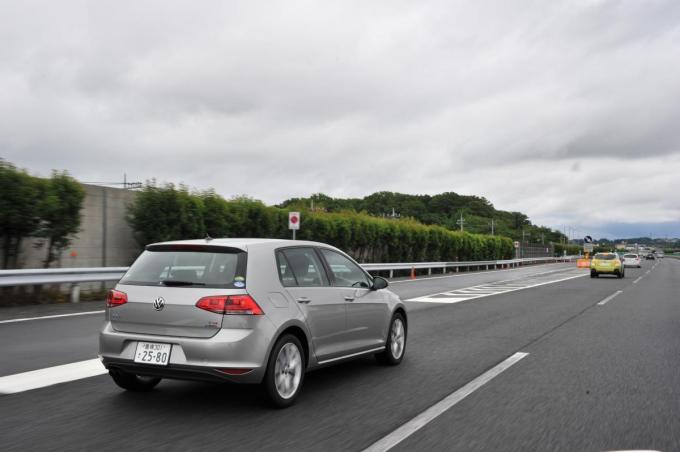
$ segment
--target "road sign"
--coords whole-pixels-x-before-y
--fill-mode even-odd
[[[585,243],[583,249],[584,247],[584,252],[591,253],[592,253],[594,249],[594,245],[591,243]]]
[[[300,228],[300,213],[298,212],[289,212],[289,229],[292,230],[299,230]]]
[[[515,248],[519,248],[520,244],[520,242],[518,241],[514,241],[514,246]]]
[[[587,235],[586,235],[583,240],[584,240],[584,243],[591,243],[593,242],[593,238],[591,236]]]

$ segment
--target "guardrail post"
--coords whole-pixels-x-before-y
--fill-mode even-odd
[[[432,274],[432,268],[428,268],[428,276],[431,276]]]
[[[71,303],[79,303],[80,291],[80,285],[77,283],[72,283],[70,289],[70,299]]]
[[[389,270],[389,278],[392,279],[393,277],[393,272],[394,272],[393,270]]]

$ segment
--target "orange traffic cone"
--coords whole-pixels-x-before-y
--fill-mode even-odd
[[[416,279],[415,269],[416,268],[412,267],[410,278],[412,279]]]

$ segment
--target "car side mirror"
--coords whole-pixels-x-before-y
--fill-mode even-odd
[[[388,287],[388,281],[384,278],[377,276],[373,278],[373,284],[371,288],[373,290],[379,290],[384,289]]]

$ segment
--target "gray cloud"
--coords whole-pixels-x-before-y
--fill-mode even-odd
[[[534,220],[552,225],[579,224],[583,230],[643,216],[642,223],[678,221],[680,212],[677,201],[680,136],[675,129],[680,120],[680,4],[673,1],[619,2],[585,0],[564,2],[393,2],[202,2],[199,8],[194,2],[18,2],[7,5],[0,20],[0,129],[0,156],[43,175],[53,168],[66,168],[82,180],[139,179],[155,178],[203,188],[212,187],[225,196],[246,193],[271,203],[320,191],[339,196],[361,196],[381,189],[415,193],[453,191],[486,196],[500,208],[526,211]]]

